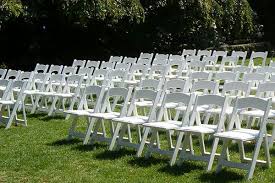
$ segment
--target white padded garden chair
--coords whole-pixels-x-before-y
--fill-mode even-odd
[[[215,71],[216,69],[216,67],[215,67],[217,63],[218,59],[218,57],[216,56],[203,56],[202,61],[205,62],[206,62],[205,70],[206,69],[208,71]]]
[[[5,98],[1,98],[0,103],[1,112],[0,117],[0,122],[6,126],[6,129],[10,128],[13,122],[14,122],[14,120],[16,125],[21,124],[24,126],[28,126],[27,125],[26,113],[23,98],[24,100],[24,91],[27,85],[27,83],[23,81],[13,81],[10,88],[7,90],[9,90],[8,94]],[[22,104],[22,109],[23,117],[21,120],[18,116],[17,113],[19,110],[19,108]],[[17,93],[14,93],[14,91],[17,91]],[[7,112],[4,111],[7,109]]]
[[[139,57],[138,60],[142,59],[147,60],[148,60],[148,61],[150,64],[153,59],[154,54],[152,53],[145,53],[141,52]]]
[[[220,72],[223,71],[232,71],[234,67],[235,68],[237,65],[237,61],[238,63],[237,57],[229,56],[224,56],[222,59],[221,63],[220,64],[216,64],[215,66]]]
[[[128,103],[130,99],[132,92],[132,88],[110,88],[107,92],[103,102],[102,105],[100,112],[96,112],[89,114],[90,119],[90,123],[93,127],[93,129],[89,127],[90,130],[87,131],[84,143],[86,144],[90,139],[90,144],[92,144],[96,142],[97,141],[102,141],[110,143],[111,139],[113,136],[115,125],[111,120],[115,118],[122,117],[126,116]],[[112,110],[111,106],[113,105],[112,101],[113,97],[120,97],[121,101],[121,103],[115,107],[116,111]],[[108,137],[106,131],[105,124],[107,123],[111,124],[110,125],[110,133],[111,137]],[[98,133],[100,129],[102,129],[102,133]],[[130,131],[129,127],[127,131]]]
[[[102,63],[101,61],[100,69],[104,69],[109,70],[110,69],[114,69],[115,67],[116,62],[107,62],[103,61]]]
[[[249,66],[254,67],[252,68],[256,68],[259,66],[255,66],[255,59],[259,59],[261,62],[261,64],[259,65],[264,66],[266,65],[266,61],[267,59],[268,53],[267,51],[263,52],[256,52],[252,51],[249,62]]]
[[[245,63],[247,55],[247,51],[232,51],[232,52],[231,56],[236,57],[237,57],[238,65],[245,66]]]
[[[252,97],[245,98],[238,98],[235,104],[231,118],[228,125],[228,130],[224,132],[220,132],[215,134],[215,138],[223,141],[222,151],[218,161],[216,172],[220,172],[223,166],[231,167],[233,168],[244,169],[248,171],[247,176],[248,180],[252,178],[255,168],[256,164],[264,164],[268,167],[271,166],[269,149],[268,146],[268,136],[266,128],[267,120],[272,101],[269,98],[268,100]],[[239,113],[244,110],[248,110],[249,109],[258,110],[262,112],[263,116],[260,120],[260,126],[258,130],[255,129],[245,128],[242,125],[242,121],[239,117]],[[229,145],[232,140],[238,143],[241,163],[230,161],[228,158],[228,149]],[[247,158],[245,155],[244,143],[254,144],[252,141],[255,142],[254,150],[252,154],[252,158]],[[258,160],[259,152],[263,142],[264,146],[265,157],[266,161]],[[211,153],[216,154],[216,148],[213,148]]]
[[[47,73],[49,66],[50,65],[42,64],[37,63],[35,68],[34,71],[36,73]]]
[[[93,68],[88,68],[88,67],[86,68],[80,68],[77,74],[83,76],[83,80],[84,80],[82,87],[87,85],[91,83],[91,79],[94,71]]]
[[[126,116],[121,117],[117,118],[114,118],[111,120],[117,123],[109,148],[110,151],[114,150],[115,146],[120,147],[122,146],[135,148],[137,150],[141,141],[141,131],[140,127],[143,126],[141,125],[150,121],[156,120],[156,111],[157,105],[159,101],[161,93],[160,91],[146,90],[135,90]],[[153,105],[148,107],[149,112],[147,114],[149,115],[140,115],[138,112],[136,105],[135,106],[136,101],[142,100],[143,99],[149,101],[153,103]],[[124,141],[124,136],[129,125],[136,127],[138,135],[137,143],[133,143],[132,141],[131,134],[128,134],[128,139]]]
[[[245,82],[250,82],[251,84],[251,91],[253,91],[257,90],[258,84],[261,83],[266,82],[268,78],[268,75],[264,73],[263,74],[261,73],[246,73],[245,75],[244,73],[243,80]]]
[[[77,67],[71,66],[64,66],[63,70],[62,70],[61,74],[69,76],[70,75],[72,75],[76,74],[77,70]]]
[[[62,112],[62,113],[66,110],[66,105],[70,106],[68,108],[69,110],[73,109],[75,104],[80,96],[80,91],[83,79],[83,76],[77,75],[71,75],[66,78],[66,82],[65,85],[61,91],[58,91],[52,94],[53,100],[50,108],[48,114],[48,116],[52,116],[54,114],[58,112]],[[67,118],[70,116],[66,115],[66,119]]]
[[[131,68],[129,73],[125,81],[125,84],[128,85],[136,86],[139,85],[141,80],[145,79],[145,76],[148,71],[148,67],[147,65],[137,64],[133,64]]]
[[[153,65],[150,70],[148,74],[147,73],[148,79],[156,79],[165,78],[165,75],[167,75],[169,69],[169,65]]]
[[[93,68],[94,70],[99,68],[100,62],[101,61],[94,61],[88,60],[85,66],[85,68]]]
[[[215,95],[205,95],[203,96],[197,96],[192,112],[191,118],[189,124],[178,128],[179,133],[173,155],[171,159],[170,164],[172,166],[174,165],[178,155],[179,149],[182,144],[182,150],[179,156],[181,164],[181,160],[192,160],[209,162],[211,158],[210,153],[206,151],[204,135],[213,136],[214,133],[222,131],[224,129],[225,113],[227,105],[228,105],[226,97]],[[214,122],[211,124],[208,123],[208,121],[201,121],[200,112],[198,109],[201,106],[211,106],[211,108],[219,108],[222,110],[219,114],[220,118],[218,122]],[[192,136],[198,136],[199,140],[200,151],[200,155],[195,155],[193,148]],[[215,139],[212,146],[217,146],[218,140]],[[184,141],[182,141],[184,136]]]
[[[12,80],[18,80],[19,77],[21,72],[22,71],[18,70],[20,71],[14,70],[9,69],[7,72],[6,77],[5,75],[5,79]]]
[[[261,73],[269,75],[266,77],[270,78],[271,76],[271,75],[275,74],[275,67],[263,66],[262,67],[258,67],[256,70],[257,73]]]
[[[83,139],[83,144],[87,144],[89,137],[85,137],[88,131],[92,132],[93,126],[95,124],[91,124],[89,118],[89,114],[94,112],[96,113],[100,112],[103,98],[105,93],[105,86],[87,86],[84,91],[81,97],[81,99],[79,105],[77,109],[74,109],[66,110],[65,113],[72,117],[72,122],[69,131],[68,139],[72,139],[73,137],[77,137]],[[78,123],[80,117],[85,117],[87,121],[87,124],[86,133],[82,133],[77,131],[76,130]],[[95,99],[93,102],[93,104],[89,103],[89,98],[93,95]]]
[[[161,54],[157,53],[154,58],[152,64],[153,65],[164,65],[168,63],[169,54]]]
[[[178,59],[172,59],[174,60],[169,60],[168,66],[169,64],[168,73],[165,77],[167,79],[174,79],[179,77],[182,76],[182,72],[185,68],[186,66],[186,62],[180,59],[176,60]]]
[[[54,98],[53,94],[61,92],[65,84],[65,76],[61,74],[50,75],[50,79],[44,91],[38,91],[33,93],[33,95],[37,96],[35,98],[35,103],[32,109],[31,113],[33,114],[38,111],[45,111],[43,112],[49,113],[50,107],[48,104],[49,100],[50,101],[52,102]]]
[[[222,57],[226,57],[228,53],[228,51],[219,51],[213,50],[212,56],[214,56],[218,58],[218,60],[224,58]]]
[[[137,60],[137,64],[147,65],[148,67],[151,66],[151,60],[142,58],[140,58]]]
[[[131,65],[132,64],[121,63],[117,63],[115,67],[116,70],[123,70],[129,72]]]
[[[212,50],[198,50],[196,55],[200,57],[201,58],[205,56],[207,56],[208,57],[212,55]]]
[[[110,56],[109,61],[111,63],[116,63],[114,64],[121,63],[123,59],[123,56]]]
[[[92,76],[90,81],[90,85],[108,85],[109,82],[108,77],[109,70],[105,69],[99,69],[95,70]]]
[[[173,152],[173,145],[171,135],[173,131],[179,127],[187,125],[189,121],[189,116],[195,97],[194,95],[189,95],[182,93],[166,93],[164,98],[161,104],[161,107],[157,117],[156,121],[150,121],[147,123],[142,124],[145,128],[140,145],[138,150],[137,155],[139,158],[141,156],[145,145],[148,139],[148,136],[151,131],[150,143],[147,148],[145,155],[147,159],[151,154],[153,152],[171,156]],[[170,103],[177,103],[179,107],[180,106],[185,106],[186,110],[183,114],[181,122],[177,119],[170,118],[168,117],[166,105]],[[160,145],[158,138],[159,138],[158,133],[160,132],[163,131],[167,133],[167,138],[169,149],[167,150],[161,148]],[[155,141],[157,145],[155,147]]]

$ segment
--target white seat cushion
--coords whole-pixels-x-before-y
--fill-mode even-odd
[[[74,93],[56,93],[52,95],[55,96],[66,98],[72,98],[74,95]]]
[[[6,88],[5,86],[0,86],[0,90],[4,91]]]
[[[37,92],[39,92],[39,90],[25,90],[24,93],[25,94],[31,95]]]
[[[6,105],[10,105],[15,104],[16,101],[6,100],[0,100],[0,104]]]
[[[111,119],[118,118],[120,114],[121,113],[115,112],[111,112],[107,113],[91,113],[87,116],[92,117],[106,119]]]
[[[251,140],[256,139],[259,133],[259,131],[258,130],[248,129],[237,129],[239,130],[225,131],[227,132],[216,133],[215,136],[221,138],[225,138],[237,140],[247,141]]]
[[[253,110],[249,111],[245,110],[246,111],[242,111],[240,114],[242,115],[256,117],[262,117],[264,115],[264,111],[258,110]],[[275,117],[275,110],[270,110],[268,117],[270,118]]]
[[[136,104],[134,105],[141,107],[149,107],[153,105],[152,101],[138,101],[134,103]]]
[[[221,108],[214,108],[206,110],[206,112],[217,114],[220,114],[221,112]],[[226,114],[231,114],[233,111],[233,107],[227,107],[226,112]]]
[[[132,84],[135,85],[139,83],[141,81],[137,80],[125,80],[124,82],[128,84]]]
[[[179,128],[181,126],[182,122],[178,121],[170,121],[166,122],[158,122],[144,123],[143,126],[155,128],[165,129],[167,130],[171,130]]]
[[[179,131],[192,132],[196,133],[209,134],[214,133],[216,130],[216,125],[198,125],[200,126],[192,126],[182,127],[178,128]],[[215,126],[215,128],[213,127]]]
[[[148,117],[146,116],[128,116],[130,117],[115,118],[112,120],[115,121],[125,123],[138,125],[146,123],[148,121]]]
[[[209,107],[208,105],[201,105],[203,106],[198,106],[197,109],[198,112],[202,112],[206,111]],[[187,107],[188,106],[179,106],[181,107],[177,107],[174,109],[181,111],[186,111]],[[194,107],[191,107],[191,111],[192,109]]]
[[[38,92],[34,92],[33,95],[40,95],[51,96],[55,94],[57,92],[46,92],[36,91]]]
[[[92,109],[88,109],[90,110],[68,110],[64,112],[68,114],[83,116],[87,116],[91,114],[89,113],[91,113],[95,110]]]

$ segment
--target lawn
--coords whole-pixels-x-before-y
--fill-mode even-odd
[[[136,158],[135,151],[129,149],[125,149],[113,152],[107,150],[107,145],[103,143],[97,143],[93,146],[89,145],[83,146],[81,141],[77,139],[71,140],[67,140],[68,130],[72,120],[65,120],[63,116],[52,117],[42,114],[37,114],[33,115],[28,115],[28,127],[14,126],[8,130],[0,127],[0,182],[121,182],[204,182],[246,182],[245,178],[246,172],[241,170],[226,168],[220,173],[216,175],[215,171],[217,160],[212,172],[206,173],[206,164],[201,162],[184,162],[182,166],[169,167],[169,158],[154,154],[153,157],[147,160],[143,158]],[[257,166],[253,178],[251,182],[275,182],[275,167],[274,162],[271,169],[262,168]],[[234,143],[231,147],[231,159],[238,159],[237,147]],[[275,162],[275,147],[271,151],[272,161]],[[165,142],[164,134],[161,134],[161,141]],[[248,151],[251,153],[252,148],[248,146]],[[82,121],[82,127],[86,123]],[[211,143],[208,143],[209,150]]]

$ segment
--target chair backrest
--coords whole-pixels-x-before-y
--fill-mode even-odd
[[[232,82],[226,82],[223,87],[222,92],[222,96],[228,95],[229,94],[231,96],[241,96],[245,97],[249,96],[250,92],[250,83],[246,83],[241,81],[234,81]]]
[[[190,70],[197,71],[204,71],[207,63],[202,61],[196,61],[195,60],[191,61],[188,65],[188,69]]]
[[[274,97],[275,91],[275,82],[267,82],[265,83],[260,83],[258,86],[256,93],[256,97],[265,98]]]
[[[224,71],[226,70],[225,67],[227,63],[230,67],[231,66],[235,67],[237,64],[237,57],[229,56],[226,56],[222,57],[222,60],[220,66],[219,71]]]
[[[77,67],[71,66],[64,66],[62,73],[62,74],[67,75],[71,75],[76,74],[77,70]]]
[[[46,88],[46,92],[56,92],[60,93],[62,90],[65,83],[65,76],[61,74],[54,74],[56,75],[51,75],[50,78],[49,83]],[[56,87],[53,86],[55,85]]]
[[[153,53],[145,53],[141,52],[139,57],[138,60],[141,59],[145,59],[149,61],[151,63],[152,60],[154,55]]]
[[[79,96],[82,82],[83,82],[83,76],[79,75],[71,75],[67,77],[65,87],[63,89],[62,93],[73,93],[76,95],[74,96]]]
[[[181,92],[169,93],[165,92],[165,94],[161,104],[161,108],[160,109],[157,117],[157,121],[162,121],[162,119],[165,121],[169,121],[169,116],[166,111],[167,110],[166,105],[166,104],[171,103],[175,103],[179,104],[176,106],[181,107],[186,106],[186,109],[184,113],[182,113],[182,125],[180,126],[187,126],[189,122],[190,113],[195,99],[195,95],[193,94],[189,95]],[[175,119],[173,120],[179,120],[177,119],[179,118]]]
[[[10,93],[10,89],[13,81],[4,79],[1,79],[0,82],[0,87],[2,91],[3,89],[3,92],[0,92],[1,97],[0,95],[0,97],[2,100],[7,99],[7,98]]]
[[[173,61],[183,61],[184,59],[183,55],[176,55],[170,54],[169,57],[169,63]]]
[[[0,79],[4,79],[7,72],[7,69],[0,69]]]
[[[93,97],[93,103],[94,105],[92,106],[93,112],[100,112],[102,105],[106,87],[104,86],[91,85],[86,87],[80,101],[78,108],[80,110],[85,109],[83,110],[88,110],[90,109],[88,101],[90,97]]]
[[[264,73],[246,73],[245,75],[244,73],[243,80],[245,82],[257,82],[255,83],[265,82],[267,79],[267,75]]]
[[[269,66],[271,67],[275,67],[275,62],[272,60],[270,60]]]
[[[261,62],[262,64],[260,65],[265,66],[267,57],[268,56],[268,52],[267,51],[263,52],[255,52],[253,50],[250,57],[249,66],[254,66],[255,62],[255,59],[259,59],[263,60]]]
[[[50,74],[46,73],[35,73],[33,77],[31,85],[29,89],[43,91],[45,88],[50,77]]]
[[[49,66],[50,65],[46,65],[37,63],[35,68],[34,71],[36,73],[47,73]]]
[[[245,65],[245,61],[247,56],[247,51],[232,51],[232,52],[231,56],[236,57],[237,57],[237,61],[241,61],[241,65],[244,66]]]
[[[48,73],[53,74],[61,74],[63,69],[63,65],[51,65],[49,70]]]
[[[198,50],[197,54],[196,55],[200,57],[207,56],[211,56],[212,54],[212,50]]]
[[[229,125],[228,129],[231,130],[235,126],[236,129],[240,129],[245,127],[241,125],[241,121],[236,119],[237,116],[238,118],[238,113],[246,109],[247,110],[255,109],[263,112],[263,117],[260,118],[260,133],[266,132],[266,124],[268,116],[271,106],[272,102],[271,98],[267,99],[263,99],[255,97],[247,97],[243,98],[237,98],[237,99],[234,106],[230,121],[229,120]],[[247,128],[249,127],[248,125]]]
[[[136,64],[137,60],[137,58],[135,57],[124,57],[123,61],[122,62],[122,63],[129,64],[131,65]]]
[[[23,94],[26,88],[27,84],[27,82],[25,81],[13,81],[11,85],[9,93],[6,99],[7,100],[12,100],[17,102],[15,103],[22,103],[23,101],[22,102],[23,96]]]
[[[139,88],[144,89],[151,89],[156,91],[157,90],[161,90],[163,82],[163,80],[151,79],[143,79],[145,80],[141,80],[139,87]]]
[[[158,104],[160,99],[161,91],[157,91],[146,89],[136,89],[134,92],[129,108],[127,115],[127,116],[138,115],[139,117],[138,110],[134,110],[136,109],[136,102],[142,100],[150,101],[154,104],[147,107],[149,108],[149,112],[147,112],[149,118],[148,121],[150,121],[155,120],[157,104]]]
[[[85,67],[86,61],[87,60],[80,60],[74,59],[72,66],[74,67],[78,67],[81,68]]]
[[[125,83],[124,82],[127,76],[128,71],[122,70],[113,70],[108,73],[109,86],[112,87],[121,87],[125,85]]]
[[[183,49],[182,55],[183,57],[188,56],[195,56],[196,54],[196,49]]]
[[[21,72],[18,79],[20,81],[26,81],[27,83],[26,89],[30,89],[32,88],[31,84],[32,85],[33,78],[34,76],[34,72]]]
[[[90,85],[109,85],[108,75],[109,71],[110,70],[104,69],[97,69],[97,71],[96,69],[91,77],[91,80]]]
[[[175,79],[171,79],[173,80],[169,80],[165,82],[163,89],[163,91],[176,92],[187,92],[189,88],[188,89],[189,85],[189,81],[187,80]]]
[[[215,73],[215,80],[226,81],[226,82],[229,81],[237,81],[239,76],[239,73],[231,72],[219,72]]]
[[[202,122],[197,118],[198,114],[198,107],[201,106],[211,106],[211,108],[215,108],[217,107],[222,109],[219,115],[220,118],[219,123],[217,127],[217,131],[220,131],[222,128],[225,118],[226,114],[225,116],[226,109],[228,105],[227,97],[216,95],[209,94],[211,95],[207,95],[197,96],[192,112],[192,113],[190,121],[189,126],[197,125],[197,126],[201,125]],[[205,122],[209,122],[207,121],[205,120]]]
[[[110,56],[109,61],[111,63],[121,63],[123,59],[123,56]]]
[[[175,75],[180,76],[182,75],[182,71],[186,66],[186,62],[181,60],[170,60],[168,64],[169,66],[169,67],[168,71],[169,75]]]
[[[156,75],[158,75],[156,76],[162,78],[166,75],[167,75],[169,69],[169,65],[153,65],[151,68],[150,72],[149,70],[149,77],[150,79],[154,79]]]
[[[151,65],[151,61],[148,59],[140,58],[137,60],[137,64],[147,65]]]
[[[275,73],[275,67],[263,66],[256,69],[257,74],[258,73],[261,73],[270,75]]]
[[[241,66],[233,68],[233,72],[246,73],[250,73],[254,70],[250,67],[244,66]]]
[[[127,113],[128,103],[130,99],[132,91],[132,89],[131,87],[127,88],[115,87],[117,88],[109,88],[106,94],[101,110],[101,112],[113,112],[112,108],[113,109],[115,109],[120,112],[120,117],[122,117],[126,116]],[[115,98],[119,98],[121,101],[119,105],[116,103],[114,103],[117,100],[113,100],[114,96]],[[116,104],[115,105],[115,106],[112,104],[112,103]],[[111,98],[113,99],[111,100],[110,100]],[[114,107],[111,107],[112,106]]]
[[[163,65],[168,63],[169,54],[158,54],[158,52],[155,56],[154,61],[153,59],[152,65]]]
[[[85,66],[85,68],[93,68],[94,70],[99,68],[100,62],[101,61],[94,61],[88,60]]]
[[[21,72],[22,71],[18,70],[20,71],[14,70],[9,69],[7,72],[6,77],[5,75],[5,79],[18,80],[19,77]]]
[[[100,66],[100,69],[114,69],[115,67],[116,62],[105,62],[103,61]]]
[[[226,51],[218,51],[214,50],[212,54],[212,56],[214,56],[218,57],[218,61],[220,57],[226,57],[228,52]]]
[[[194,55],[190,56],[186,56],[185,61],[187,62],[200,61],[201,59],[201,57],[199,56]]]
[[[115,67],[116,70],[122,70],[129,71],[131,66],[131,64],[121,63],[117,63]]]
[[[213,66],[217,63],[218,57],[216,56],[203,56],[202,61],[205,62],[206,62],[206,64],[210,65],[214,65]]]
[[[85,68],[80,68],[77,74],[79,75],[83,75],[85,77],[86,75],[87,78],[91,77],[93,72],[93,68],[87,68],[89,67]]]
[[[140,80],[145,78],[145,74],[147,74],[148,70],[148,65],[136,64],[132,65],[132,66],[130,70],[130,72],[128,76],[128,80]]]
[[[189,77],[191,81],[196,80],[211,80],[212,77],[212,73],[210,72],[205,72],[197,71],[199,72],[194,72],[190,73]]]
[[[194,82],[191,89],[191,93],[194,92],[201,90],[203,90],[203,94],[205,95],[206,94],[216,94],[218,90],[218,83],[213,81],[196,81],[198,82]]]

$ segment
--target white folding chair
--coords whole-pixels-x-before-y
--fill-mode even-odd
[[[117,63],[115,67],[116,70],[123,70],[128,72],[130,70],[131,64],[121,63]]]
[[[222,60],[220,64],[216,64],[215,67],[219,69],[219,71],[232,71],[237,65],[237,61],[238,63],[237,57],[229,56],[226,56],[222,57]]]
[[[148,123],[144,123],[143,126],[145,127],[144,134],[143,134],[141,142],[138,149],[137,156],[139,157],[141,156],[149,134],[151,132],[150,142],[146,151],[145,156],[148,158],[151,154],[153,152],[166,155],[172,155],[173,151],[173,145],[171,135],[176,128],[187,125],[189,120],[189,116],[194,100],[194,95],[189,95],[182,93],[166,93],[161,105],[160,112],[159,110],[158,115],[156,121],[148,121]],[[179,107],[180,106],[186,106],[186,110],[184,114],[183,112],[182,120],[180,122],[177,117],[177,119],[169,118],[166,106],[170,103],[177,103]],[[160,131],[163,131],[167,133],[167,138],[169,146],[169,150],[162,149],[160,146],[159,139],[159,135],[158,137]],[[156,141],[157,146],[153,146]]]
[[[261,66],[263,67],[258,67],[256,70],[257,73],[261,73],[269,75],[267,76],[268,78],[272,75],[275,74],[275,68],[273,67],[265,66]]]
[[[83,139],[83,144],[87,144],[89,138],[85,139],[86,134],[93,129],[93,125],[90,122],[89,118],[89,114],[94,112],[96,113],[100,112],[103,98],[105,93],[105,86],[87,86],[84,91],[82,95],[81,100],[77,109],[73,109],[67,110],[64,112],[72,117],[72,122],[69,130],[68,139],[72,139],[73,137],[77,137]],[[80,117],[85,117],[87,121],[87,124],[86,133],[83,133],[76,131],[76,128]],[[94,100],[92,105],[88,102],[90,97],[93,97],[94,95],[95,100]]]
[[[9,87],[9,92],[7,96],[4,98],[2,97],[0,101],[0,111],[1,109],[0,116],[0,123],[4,124],[6,127],[6,129],[10,128],[14,120],[16,125],[21,124],[25,126],[27,126],[27,122],[25,108],[23,98],[24,100],[24,91],[27,85],[27,83],[23,81],[13,81],[10,88]],[[22,105],[23,119],[20,119],[17,114],[21,105]],[[14,91],[17,91],[17,93],[14,93]],[[7,109],[7,112],[4,111]],[[7,114],[6,116],[4,115]]]
[[[122,146],[127,147],[132,147],[136,149],[138,149],[139,145],[141,141],[141,128],[140,130],[141,125],[149,121],[156,120],[156,109],[161,92],[159,92],[151,90],[135,90],[134,94],[133,96],[126,116],[121,117],[117,118],[114,118],[111,120],[117,123],[109,148],[109,150],[113,150],[115,146],[120,147]],[[135,104],[136,101],[141,99],[145,99],[153,103],[153,105],[149,106],[149,110],[148,115],[141,115],[139,114]],[[132,142],[131,134],[132,133],[128,134],[128,139],[124,141],[124,136],[129,125],[133,126],[137,128],[138,138],[137,143]]]
[[[54,98],[53,94],[61,92],[64,86],[65,82],[65,76],[61,74],[50,75],[50,79],[44,91],[39,91],[33,92],[33,95],[35,95],[35,102],[32,109],[31,113],[33,114],[38,111],[43,111],[49,113],[50,108],[48,104],[49,100],[50,101],[52,102]]]
[[[151,66],[151,60],[143,58],[139,58],[137,61],[137,64],[148,65],[146,66]]]
[[[180,127],[176,130],[180,132],[179,133],[174,151],[170,163],[171,166],[174,165],[180,149],[181,143],[182,145],[182,151],[179,156],[180,160],[189,160],[204,161],[208,162],[214,158],[215,154],[211,157],[209,152],[206,152],[204,136],[207,135],[212,136],[214,133],[222,131],[224,129],[225,113],[227,105],[227,98],[222,96],[214,95],[205,95],[203,96],[198,96],[196,99],[189,124],[186,126]],[[208,123],[208,121],[201,121],[200,112],[201,111],[197,109],[201,106],[211,106],[211,108],[221,108],[220,115],[219,113],[220,118],[218,122],[215,121],[211,124]],[[198,136],[199,140],[200,150],[201,155],[195,155],[193,148],[192,136]],[[212,146],[217,146],[218,140],[215,139]],[[184,141],[182,142],[183,138],[184,134]],[[189,150],[189,152],[186,151]]]
[[[71,75],[66,78],[66,80],[65,85],[61,91],[58,91],[52,94],[47,95],[53,97],[53,100],[50,108],[49,109],[48,116],[52,116],[54,114],[58,112],[62,112],[63,113],[66,109],[67,111],[66,107],[67,103],[69,106],[69,110],[72,110],[74,106],[77,101],[77,98],[80,97],[80,90],[83,78],[83,76],[77,75]],[[67,118],[70,116],[66,115],[66,119]]]
[[[265,66],[266,65],[266,61],[268,54],[268,52],[267,51],[263,52],[256,52],[252,51],[249,62],[249,66],[253,67],[254,69],[255,65],[255,59],[260,59],[261,61],[261,66]]]
[[[271,166],[269,149],[268,146],[268,137],[266,128],[267,120],[269,112],[271,105],[271,99],[267,100],[253,97],[249,97],[245,98],[238,98],[235,104],[231,118],[228,124],[228,129],[224,132],[220,132],[215,134],[216,139],[223,141],[222,151],[218,161],[216,172],[220,172],[223,166],[235,168],[244,169],[248,171],[247,176],[248,179],[251,179],[253,175],[255,169],[256,163],[266,164],[267,168]],[[259,130],[254,129],[246,128],[242,126],[242,120],[239,116],[243,110],[251,110],[251,109],[260,111],[264,114],[261,118]],[[228,148],[231,140],[237,142],[239,148],[240,158],[243,163],[234,162],[230,161],[228,157]],[[252,154],[252,158],[246,158],[245,153],[244,143],[254,144],[250,142],[255,142],[254,150]],[[266,161],[258,160],[259,151],[261,146],[264,141],[264,149]],[[212,154],[216,154],[216,148],[212,148]]]
[[[150,70],[148,74],[147,75],[149,79],[155,79],[164,78],[165,76],[166,75],[167,75],[169,67],[168,65],[153,65]]]
[[[148,60],[148,61],[150,64],[153,59],[154,54],[152,53],[145,53],[141,52],[139,57],[138,60],[142,59],[147,60]]]
[[[214,78],[214,80],[217,80],[221,82],[221,81],[226,82],[237,81],[239,77],[239,73],[232,72],[228,71],[229,72],[219,72],[215,73]]]
[[[196,55],[200,57],[200,58],[206,56],[208,57],[212,55],[212,50],[198,50]]]
[[[4,79],[7,72],[7,69],[0,69],[0,79]]]
[[[257,90],[258,84],[263,82],[267,81],[268,77],[268,75],[264,73],[265,74],[259,73],[246,73],[245,75],[244,73],[243,80],[245,82],[251,82],[251,91],[253,91]]]
[[[124,87],[125,83],[124,82],[127,76],[128,71],[122,70],[113,70],[108,73],[108,80],[109,85],[106,86],[113,87]]]
[[[107,62],[103,61],[102,63],[101,61],[100,69],[106,69],[106,70],[110,69],[114,69],[115,67],[116,62]]]
[[[91,79],[89,85],[106,85],[104,86],[108,85],[109,82],[108,77],[109,70],[105,69],[97,69],[97,71],[96,69],[91,77]]]
[[[218,57],[216,56],[203,56],[202,61],[205,62],[206,62],[206,64],[205,69],[210,71],[214,71],[216,70],[216,66],[218,59]]]
[[[36,73],[47,73],[49,66],[50,65],[41,64],[37,63],[35,68],[34,71]]]
[[[94,70],[99,68],[100,62],[101,61],[95,61],[87,60],[87,62],[85,66],[85,68],[93,68]]]
[[[232,51],[232,52],[231,56],[236,57],[237,57],[238,65],[245,66],[245,63],[247,55],[247,51]],[[241,64],[238,63],[241,62]]]
[[[0,86],[1,90],[0,95],[0,99],[6,99],[10,92],[10,88],[12,84],[12,81],[10,80],[1,79],[0,82]]]
[[[77,74],[83,76],[83,77],[84,82],[85,80],[84,85],[86,85],[90,84],[91,80],[94,70],[95,69],[87,67],[85,68],[80,68]]]
[[[48,73],[53,74],[61,74],[63,69],[63,65],[51,65],[49,69]]]
[[[132,88],[120,88],[116,87],[118,88],[110,88],[107,92],[103,102],[102,105],[100,112],[96,112],[92,113],[89,114],[90,119],[89,120],[90,122],[88,130],[85,136],[84,144],[87,144],[90,139],[90,144],[92,144],[97,141],[102,141],[110,143],[114,133],[114,128],[115,128],[114,124],[111,120],[115,118],[122,117],[126,116],[128,103],[130,99],[132,91]],[[121,103],[115,107],[116,111],[112,110],[111,106],[113,105],[113,97],[117,98],[118,96],[121,100]],[[111,138],[107,136],[105,125],[107,123],[109,123],[111,127],[110,130]],[[100,129],[102,129],[102,133],[98,133]]]
[[[168,71],[168,75],[165,76],[165,78],[170,79],[172,79],[182,76],[182,72],[183,70],[186,66],[186,62],[182,60],[178,59],[178,60],[176,59],[172,59],[174,60],[169,60],[168,66],[169,65]]]
[[[126,84],[129,85],[135,85],[133,86],[139,85],[140,81],[143,79],[145,79],[145,76],[148,71],[148,66],[140,64],[133,64],[131,68],[127,78],[125,81]]]
[[[214,50],[212,54],[212,56],[214,56],[218,58],[219,61],[220,56],[221,58],[226,57],[228,52],[226,51],[218,51]]]

